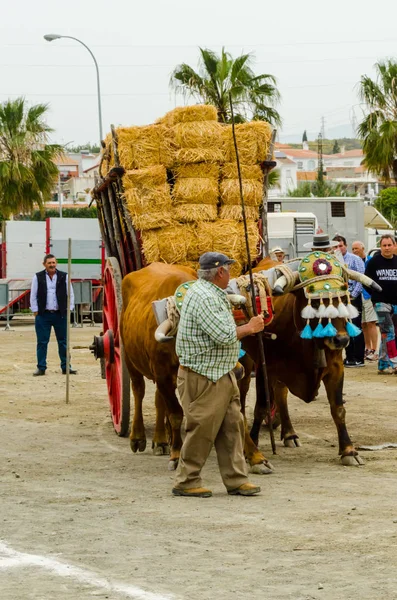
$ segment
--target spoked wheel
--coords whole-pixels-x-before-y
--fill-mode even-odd
[[[120,436],[127,436],[129,427],[130,405],[130,377],[125,363],[123,347],[120,332],[120,321],[122,306],[122,296],[121,289],[122,277],[118,261],[113,257],[109,257],[106,262],[104,274],[103,323],[103,335],[95,340],[101,340],[103,348],[101,353],[105,361],[105,373],[112,419],[115,431]]]

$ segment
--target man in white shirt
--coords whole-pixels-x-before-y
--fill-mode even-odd
[[[58,351],[61,363],[62,374],[66,374],[66,341],[67,319],[67,296],[68,278],[65,272],[57,270],[57,262],[55,256],[48,253],[44,258],[43,264],[45,269],[33,275],[30,298],[30,307],[35,317],[35,327],[37,339],[37,368],[33,376],[44,376],[47,366],[47,349],[52,326],[54,329],[58,345]],[[71,286],[70,309],[74,310],[74,300],[73,289]],[[78,372],[69,366],[69,374],[75,374]]]

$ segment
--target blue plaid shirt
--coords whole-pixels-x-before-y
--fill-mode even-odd
[[[343,256],[343,259],[346,265],[349,269],[360,273],[364,273],[365,267],[363,260],[350,252],[346,252]],[[352,298],[357,298],[362,292],[362,284],[357,281],[349,280],[349,291]]]

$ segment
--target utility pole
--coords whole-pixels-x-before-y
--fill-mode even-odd
[[[322,139],[325,139],[325,118],[323,115],[321,118],[321,133]]]

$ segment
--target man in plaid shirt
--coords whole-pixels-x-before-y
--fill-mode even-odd
[[[230,279],[229,266],[235,261],[220,253],[208,252],[200,257],[199,279],[188,291],[183,302],[176,343],[176,352],[180,361],[177,384],[186,420],[186,435],[181,451],[173,494],[177,496],[210,497],[212,492],[202,486],[201,472],[213,445],[215,445],[221,477],[229,495],[252,495],[260,492],[260,488],[248,482],[243,450],[244,422],[240,409],[240,395],[233,369],[237,363],[241,338],[263,331],[264,323],[262,316],[253,317],[248,324],[236,327],[232,314],[230,303],[225,292]]]

